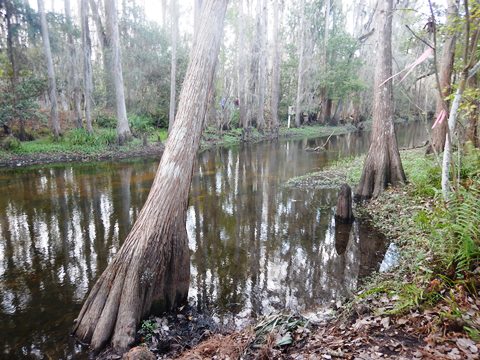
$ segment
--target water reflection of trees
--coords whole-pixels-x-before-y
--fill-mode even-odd
[[[287,189],[281,185],[290,178],[324,166],[340,154],[345,155],[363,152],[367,144],[363,136],[346,135],[331,139],[328,152],[311,154],[304,150],[313,140],[264,143],[225,150],[206,151],[198,156],[198,169],[194,175],[187,221],[192,255],[191,295],[201,308],[214,308],[220,313],[234,312],[241,318],[268,312],[274,309],[309,307],[325,300],[346,294],[356,284],[358,276],[367,273],[377,262],[377,236],[364,240],[362,226],[355,225],[343,252],[338,252],[335,246],[333,211],[330,205],[335,203],[336,190],[318,192]],[[67,332],[86,292],[116,252],[145,201],[157,166],[155,160],[131,163],[82,165],[5,171],[0,176],[0,334],[0,351],[4,354],[11,353],[13,357],[26,357],[38,354],[54,358],[64,357],[76,349],[67,346]]]
[[[66,357],[67,353],[74,352],[73,345],[67,346],[69,328],[89,287],[111,258],[129,229],[132,214],[137,214],[147,194],[151,177],[144,174],[154,174],[154,165],[149,163],[147,170],[144,165],[112,165],[45,168],[4,172],[0,180],[0,191],[4,194],[0,199],[0,334],[0,350],[6,357],[8,353],[14,358],[46,356],[52,358]],[[133,184],[130,179],[138,174],[144,180]]]
[[[367,239],[364,228],[355,223],[344,252],[338,255],[335,246],[334,213],[332,207],[336,199],[336,190],[326,190],[318,192],[282,188],[282,180],[298,175],[297,167],[304,168],[302,162],[309,161],[303,150],[306,144],[302,142],[293,142],[281,152],[275,144],[263,145],[254,151],[249,147],[224,151],[210,151],[202,154],[199,164],[199,170],[193,181],[190,215],[190,235],[195,245],[192,260],[193,294],[197,299],[200,307],[214,308],[219,314],[233,312],[245,317],[285,308],[298,309],[311,307],[321,302],[347,295],[356,285],[359,275],[363,275],[362,269],[372,269],[377,266],[385,251],[383,240],[374,234]]]

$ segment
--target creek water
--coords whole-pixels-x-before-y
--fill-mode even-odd
[[[325,151],[318,153],[304,150],[322,145],[326,138],[275,141],[200,152],[192,184],[188,211],[187,224],[191,254],[191,303],[214,314],[218,322],[240,325],[253,317],[281,309],[305,310],[349,294],[363,277],[380,267],[388,246],[382,237],[365,224],[355,223],[350,234],[341,239],[335,237],[334,207],[337,189],[308,190],[283,186],[288,179],[321,169],[339,158],[365,153],[369,147],[369,132],[332,136]],[[85,351],[68,336],[71,326],[89,289],[118,250],[147,197],[159,160],[134,160],[125,162],[52,165],[31,168],[2,170],[0,177],[0,358],[39,358],[52,359],[85,358]],[[416,122],[396,125],[400,148],[417,146],[427,139],[425,123]]]

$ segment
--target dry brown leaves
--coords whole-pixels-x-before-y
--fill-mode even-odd
[[[236,333],[228,335],[214,335],[191,350],[184,353],[176,359],[183,360],[205,360],[209,359],[228,360],[240,359],[246,348],[250,343],[252,335],[248,332]]]

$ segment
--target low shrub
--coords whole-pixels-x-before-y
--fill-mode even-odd
[[[12,136],[8,136],[6,137],[0,141],[0,147],[7,151],[14,151],[20,148],[21,147],[21,143],[16,137]]]

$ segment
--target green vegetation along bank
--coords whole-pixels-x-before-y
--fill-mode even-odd
[[[80,162],[101,160],[160,156],[163,150],[163,146],[168,135],[165,129],[140,133],[125,145],[118,145],[115,129],[101,128],[90,134],[81,128],[68,131],[59,141],[55,141],[51,136],[44,137],[31,141],[22,142],[11,136],[0,139],[0,167],[14,167],[48,163],[69,162]],[[254,128],[245,139],[242,135],[242,129],[235,129],[221,132],[212,128],[207,128],[203,135],[201,149],[206,149],[217,146],[231,146],[246,141],[252,143],[272,139],[272,135],[268,133],[260,133]],[[299,128],[280,128],[279,137],[315,137],[335,135],[356,131],[355,127],[351,125],[339,126],[306,126]]]

